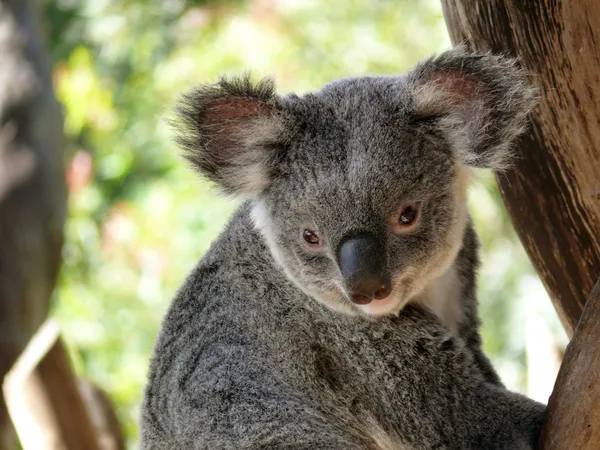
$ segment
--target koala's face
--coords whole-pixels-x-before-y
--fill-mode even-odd
[[[420,65],[403,77],[368,77],[340,80],[306,96],[277,97],[268,81],[253,85],[247,78],[200,89],[188,99],[182,115],[188,127],[180,140],[187,148],[189,159],[228,193],[251,197],[254,218],[274,257],[290,278],[308,295],[341,312],[379,315],[397,312],[432,280],[444,274],[453,263],[461,245],[467,219],[466,198],[469,165],[497,168],[506,160],[510,143],[522,128],[533,96],[513,62],[491,56],[468,55],[457,49]]]
[[[383,314],[396,311],[421,291],[430,280],[441,275],[453,261],[460,246],[466,221],[465,196],[467,169],[457,162],[442,138],[430,132],[430,124],[414,118],[406,104],[404,80],[390,78],[345,80],[326,87],[319,94],[286,100],[286,111],[295,123],[302,125],[276,162],[277,176],[255,201],[253,215],[275,256],[291,278],[310,295],[339,310]]]

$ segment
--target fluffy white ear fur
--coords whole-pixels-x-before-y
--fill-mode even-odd
[[[177,141],[184,149],[186,157],[202,175],[215,182],[224,193],[228,195],[247,197],[255,195],[267,187],[271,181],[270,162],[281,143],[285,132],[284,122],[275,107],[274,83],[270,80],[263,80],[254,84],[247,76],[230,80],[224,79],[214,85],[200,87],[182,98],[178,110],[178,117],[176,121]]]
[[[518,66],[516,60],[496,55],[467,53],[461,46],[420,63],[408,76],[412,92],[413,113],[419,118],[434,118],[438,128],[446,138],[453,152],[462,163],[473,166],[502,170],[510,163],[512,143],[523,132],[527,124],[527,117],[536,102],[536,91],[527,81],[525,74]]]

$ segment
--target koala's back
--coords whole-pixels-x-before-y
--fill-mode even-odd
[[[183,286],[166,317],[156,346],[142,413],[142,449],[247,449],[270,448],[318,449],[499,448],[528,448],[542,417],[543,406],[486,382],[463,341],[451,334],[432,314],[407,306],[399,317],[369,320],[341,315],[324,307],[303,294],[279,272],[250,223],[244,207]]]

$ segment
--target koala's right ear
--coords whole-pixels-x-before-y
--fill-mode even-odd
[[[272,176],[274,155],[284,145],[285,135],[285,126],[283,118],[276,107],[276,97],[273,80],[266,79],[253,83],[247,75],[242,77],[229,79],[222,78],[217,84],[199,87],[183,97],[177,108],[177,119],[173,122],[177,133],[176,139],[184,151],[184,155],[202,175],[216,183],[225,194],[236,196],[251,196],[259,193],[269,185]]]
[[[527,123],[527,116],[536,103],[536,90],[527,80],[526,75],[514,59],[487,53],[470,53],[460,46],[420,63],[409,75],[408,80],[411,91],[413,113],[417,119],[431,119],[446,137],[454,153],[461,162],[473,166],[500,170],[507,166],[512,156],[511,147],[517,136],[523,132]]]

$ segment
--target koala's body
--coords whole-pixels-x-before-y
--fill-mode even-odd
[[[505,389],[481,349],[475,292],[478,246],[465,203],[470,167],[502,168],[510,154],[510,145],[524,128],[534,95],[514,61],[491,55],[473,55],[456,48],[424,62],[404,76],[342,79],[306,96],[277,96],[268,80],[254,84],[244,77],[200,88],[185,98],[180,111],[180,140],[190,161],[226,193],[247,199],[179,291],[164,320],[150,368],[141,419],[142,448],[148,450],[203,449],[533,449],[545,406]]]

